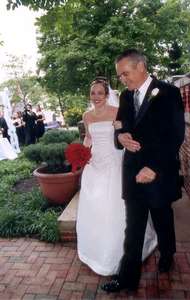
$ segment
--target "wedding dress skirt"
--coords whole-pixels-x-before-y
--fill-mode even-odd
[[[124,234],[126,226],[126,218],[125,214],[126,210],[124,201],[121,197],[121,168],[123,151],[116,149],[114,145],[114,129],[111,121],[103,121],[89,124],[89,130],[92,140],[92,157],[89,164],[85,166],[82,176],[77,219],[77,237],[78,253],[80,260],[89,266],[95,272],[102,275],[109,275],[117,273],[120,260],[123,254]],[[156,236],[152,226],[148,222],[146,233],[142,259],[144,259],[153,251],[157,244]]]
[[[13,160],[17,158],[18,156],[15,149],[12,146],[9,142],[7,138],[1,138],[0,136],[0,160],[9,159],[9,160]]]

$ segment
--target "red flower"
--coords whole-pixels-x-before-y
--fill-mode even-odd
[[[84,167],[91,157],[91,152],[90,148],[84,146],[84,145],[78,143],[69,144],[65,151],[65,156],[67,160],[72,166],[72,172],[74,172],[79,169]]]

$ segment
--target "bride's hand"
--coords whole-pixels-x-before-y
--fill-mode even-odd
[[[122,127],[122,122],[120,121],[113,121],[113,125],[115,129],[121,129]]]
[[[92,142],[90,134],[86,134],[83,142],[83,145],[90,148],[92,146]]]

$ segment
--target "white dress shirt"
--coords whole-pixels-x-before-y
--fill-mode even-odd
[[[144,82],[138,90],[139,92],[139,102],[140,106],[141,106],[144,99],[146,93],[150,84],[152,81],[152,77],[149,75],[145,82]]]

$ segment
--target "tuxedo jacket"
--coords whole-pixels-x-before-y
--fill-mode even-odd
[[[4,117],[0,117],[0,129],[4,129],[3,130],[2,134],[4,138],[8,138],[8,128],[7,123]]]
[[[179,173],[180,164],[179,159],[179,150],[184,138],[185,123],[184,122],[184,110],[180,90],[176,87],[164,82],[158,80],[154,78],[151,83],[144,98],[137,117],[135,117],[133,91],[125,90],[121,93],[120,100],[120,105],[118,110],[117,119],[122,122],[122,129],[115,130],[115,143],[117,148],[121,149],[122,147],[117,138],[119,133],[129,132],[135,140],[139,142],[141,146],[140,151],[135,152],[131,152],[125,149],[123,163],[122,190],[123,198],[133,202],[134,197],[139,201],[143,201],[148,205],[154,207],[159,207],[181,198],[181,183]],[[156,179],[150,183],[143,184],[137,183],[135,178],[138,173],[144,167],[148,167],[156,172]]]

